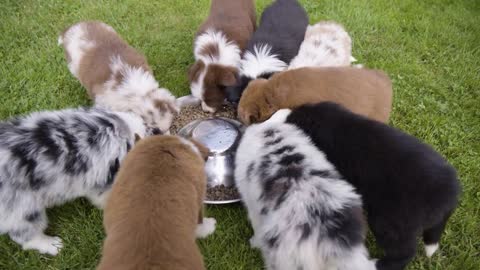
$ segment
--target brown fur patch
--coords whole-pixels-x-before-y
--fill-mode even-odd
[[[144,69],[146,72],[153,73],[147,62],[145,56],[132,47],[116,33],[109,30],[99,21],[86,21],[81,23],[86,34],[86,39],[94,42],[95,46],[85,52],[80,62],[79,68],[77,76],[81,83],[87,90],[92,99],[97,95],[101,94],[104,90],[103,84],[112,78],[112,72],[110,68],[111,59],[115,56],[120,56],[123,62],[133,67]],[[124,79],[120,72],[116,74],[113,74],[115,83],[118,84]],[[70,57],[65,49],[67,61],[69,61]],[[64,49],[69,40],[64,40]]]
[[[195,242],[195,232],[203,204],[206,186],[206,176],[204,170],[204,162],[193,149],[174,136],[153,136],[140,141],[128,154],[123,162],[113,185],[110,197],[104,211],[104,225],[106,233],[106,238],[103,247],[102,258],[98,268],[102,270],[119,269],[154,269],[171,270],[184,269],[201,270],[205,269],[202,256]]]
[[[170,102],[163,100],[158,100],[158,99],[154,101],[154,106],[163,114],[167,112],[170,112],[174,114],[178,113],[178,111],[176,107]]]
[[[390,115],[392,104],[392,84],[387,75],[381,71],[346,67],[337,67],[335,68],[307,68],[295,69],[276,74],[268,81],[255,80],[248,85],[241,98],[238,108],[238,118],[245,124],[251,124],[257,122],[263,122],[279,109],[286,108],[293,109],[306,103],[318,103],[324,101],[332,101],[340,104],[354,112],[382,122],[387,123]]]
[[[226,97],[225,87],[235,85],[238,71],[236,68],[230,67],[215,64],[211,64],[207,67],[207,71],[204,80],[204,95],[202,99],[208,106],[216,109],[220,108],[224,101]]]
[[[208,148],[199,142],[193,139],[190,139],[191,142],[196,146],[200,153],[202,157],[205,161],[207,160],[209,153],[210,152]]]
[[[204,55],[202,56],[208,57],[212,59],[218,59],[219,55],[219,47],[217,43],[210,43],[200,49],[199,54]]]
[[[253,0],[212,0],[211,3],[210,12],[208,17],[199,28],[197,34],[198,35],[210,28],[216,29],[222,31],[226,35],[228,39],[234,41],[240,48],[242,52],[245,49],[248,41],[256,28],[256,15],[255,4]]]
[[[198,79],[202,71],[204,70],[205,66],[204,62],[200,60],[197,60],[188,70],[188,79],[190,83],[196,81],[198,81]]]

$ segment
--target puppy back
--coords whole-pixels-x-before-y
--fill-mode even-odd
[[[108,265],[102,269],[110,269],[119,265],[126,265],[128,269],[204,269],[201,255],[195,243],[195,231],[200,206],[197,197],[201,196],[197,190],[197,185],[205,185],[206,181],[203,171],[204,160],[190,146],[183,143],[179,138],[172,136],[152,136],[139,142],[127,156],[122,165],[116,179],[104,213],[104,224],[107,236],[104,246],[101,265]]]
[[[304,104],[308,104],[329,101],[337,102],[352,111],[382,122],[387,122],[391,110],[392,102],[392,93],[391,82],[387,75],[380,71],[376,70],[360,69],[348,67],[333,67],[331,68],[305,68],[295,69],[274,75],[271,79],[269,84],[271,89],[273,89],[273,103],[278,105],[279,108],[288,108],[293,109]]]

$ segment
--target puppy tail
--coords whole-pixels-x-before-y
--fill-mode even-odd
[[[449,212],[443,220],[437,224],[430,228],[425,230],[423,233],[423,238],[425,245],[425,250],[427,257],[430,257],[438,250],[439,246],[439,242],[442,234],[445,228],[447,222],[452,212]]]
[[[437,243],[433,244],[431,244],[425,245],[425,248],[426,256],[430,258],[438,249],[439,248],[439,244]]]

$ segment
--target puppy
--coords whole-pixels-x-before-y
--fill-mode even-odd
[[[261,250],[268,269],[285,270],[297,269],[310,270],[328,269],[343,270],[375,270],[375,263],[369,260],[367,251],[364,245],[366,226],[363,216],[361,199],[353,187],[340,176],[334,167],[301,130],[294,125],[285,123],[284,111],[280,110],[266,122],[248,127],[239,145],[236,157],[235,179],[237,187],[248,210],[248,214],[255,233],[250,242]]]
[[[382,122],[388,122],[392,104],[392,85],[388,76],[381,71],[346,67],[336,68],[305,68],[289,70],[275,75],[269,80],[259,79],[251,82],[241,98],[238,108],[238,117],[244,124],[248,124],[265,121],[276,111],[283,108],[288,108],[292,109],[307,103],[315,103],[323,101],[332,101],[340,103],[352,111]]]
[[[196,270],[205,269],[202,256],[195,242],[195,235],[204,237],[214,232],[216,221],[212,218],[203,218],[203,202],[206,186],[206,176],[204,170],[204,160],[209,152],[203,145],[174,136],[154,136],[139,142],[128,155],[121,167],[104,212],[104,226],[107,235],[103,247],[103,256],[97,269],[114,269],[119,270],[138,269],[185,270]]]
[[[225,88],[236,83],[241,55],[256,26],[255,6],[253,0],[212,0],[210,12],[209,16],[206,20],[200,27],[196,35],[194,45],[194,52],[195,62],[189,69],[188,74],[191,90],[191,95],[180,98],[178,103],[189,105],[196,102],[201,102],[203,110],[207,112],[215,112],[220,108],[226,98]]]
[[[300,47],[298,54],[291,62],[288,69],[292,69],[304,67],[316,67],[349,66],[354,59],[352,56],[352,42],[350,37],[341,24],[330,21],[324,21],[307,27],[304,40]]]
[[[137,115],[123,112],[113,112],[98,108],[82,108],[57,111],[37,112],[5,122],[0,123],[0,233],[8,233],[11,238],[25,249],[32,249],[55,256],[63,246],[60,237],[45,236],[44,231],[47,227],[46,209],[85,196],[98,207],[103,207],[118,168],[123,158],[132,146],[136,138],[151,134]]]
[[[59,44],[63,45],[69,70],[87,90],[90,97],[94,100],[95,104],[117,111],[133,112],[141,117],[147,125],[159,128],[162,133],[167,133],[175,115],[179,110],[174,97],[167,89],[160,88],[144,56],[133,48],[118,35],[113,28],[103,22],[95,21],[78,22],[68,28],[59,36]]]
[[[257,29],[248,43],[247,48],[241,61],[240,77],[235,86],[227,87],[227,100],[235,104],[237,104],[243,91],[251,80],[258,78],[268,78],[274,73],[285,70],[290,62],[297,54],[304,37],[306,29],[308,25],[308,17],[303,7],[295,0],[277,0],[265,9],[261,17],[260,23]]]
[[[284,112],[285,122],[296,126],[308,135],[319,149],[325,153],[326,157],[346,180],[351,183],[362,196],[364,208],[368,214],[368,222],[378,244],[384,251],[385,256],[377,262],[377,268],[381,270],[404,269],[416,254],[417,236],[423,236],[426,252],[429,257],[437,250],[441,235],[450,216],[456,207],[461,188],[454,168],[437,152],[414,137],[382,123],[364,117],[351,112],[339,105],[329,102],[314,105],[304,105],[290,112]]]

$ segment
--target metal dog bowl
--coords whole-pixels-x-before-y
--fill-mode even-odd
[[[228,188],[234,186],[234,163],[235,153],[242,131],[242,124],[236,120],[218,117],[199,120],[196,120],[188,124],[179,130],[178,134],[181,136],[194,139],[206,146],[209,150],[209,155],[206,162],[205,168],[207,176],[207,188],[213,188],[223,185]],[[240,198],[226,200],[205,200],[205,204],[226,204],[240,201]]]

